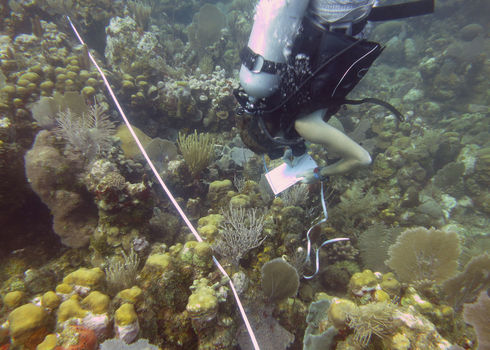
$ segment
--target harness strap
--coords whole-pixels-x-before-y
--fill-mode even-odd
[[[434,12],[434,0],[420,0],[399,4],[382,6],[378,7],[373,7],[370,13],[367,18],[368,21],[382,21],[398,19],[422,15],[429,14]]]
[[[300,92],[303,87],[312,79],[324,68],[329,64],[340,56],[347,52],[364,41],[365,40],[357,40],[352,43],[334,55],[324,62],[318,67],[305,79],[296,87],[295,91],[288,96],[276,106],[268,110],[259,111],[262,114],[271,114],[277,111],[281,108],[288,102],[296,95]]]
[[[262,56],[256,53],[250,48],[246,46],[241,50],[239,55],[243,65],[251,71],[255,73],[266,72],[264,73],[276,74],[287,67],[284,63],[280,63],[267,60]],[[257,66],[260,61],[262,61],[262,66]]]
[[[371,103],[379,105],[387,109],[395,115],[400,122],[404,122],[405,118],[402,113],[397,110],[394,106],[387,102],[376,98],[363,98],[365,99],[357,100],[348,100],[346,99],[341,102],[341,104],[359,105],[360,104],[367,103]]]

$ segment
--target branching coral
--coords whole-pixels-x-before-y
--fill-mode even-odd
[[[281,194],[281,198],[283,199],[285,206],[299,206],[303,207],[308,199],[309,191],[307,184],[299,184],[288,189]]]
[[[377,303],[373,303],[361,306],[356,308],[352,308],[350,312],[347,313],[348,326],[354,330],[354,338],[357,343],[363,347],[368,345],[373,334],[381,338],[382,338],[390,333],[393,327],[393,318],[395,310],[395,306],[388,302],[381,302]]]
[[[179,148],[190,171],[192,176],[196,177],[202,170],[208,166],[213,158],[213,139],[210,134],[198,134],[196,130],[193,134],[187,135],[179,134],[178,143]]]
[[[389,254],[390,258],[385,263],[396,272],[400,279],[406,282],[413,282],[427,280],[438,282],[442,282],[455,274],[458,264],[457,263],[460,251],[459,239],[456,233],[433,229],[427,229],[422,227],[412,229],[408,229],[399,236],[396,243],[389,248]]]
[[[128,1],[128,7],[133,15],[135,20],[138,24],[143,30],[147,30],[150,20],[152,8],[149,4],[143,1]]]
[[[98,156],[109,150],[112,144],[112,136],[115,131],[115,125],[104,112],[103,108],[98,103],[90,108],[88,112],[78,115],[72,113],[70,109],[58,113],[57,121],[58,125],[58,134],[67,141],[70,146],[76,151],[80,153],[89,161],[93,160]]]
[[[237,266],[240,259],[250,250],[261,245],[266,238],[263,233],[264,219],[264,215],[258,214],[256,209],[245,209],[241,207],[237,208],[230,206],[229,210],[221,212],[225,220],[220,225],[220,234],[213,248],[221,255],[231,261]]]
[[[116,258],[112,258],[109,262],[105,270],[108,289],[114,294],[123,289],[132,287],[135,284],[140,262],[139,256],[132,248],[128,256],[122,251],[123,258],[122,261]]]

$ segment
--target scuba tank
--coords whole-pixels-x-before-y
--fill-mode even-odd
[[[252,29],[247,46],[241,53],[242,65],[240,71],[240,83],[245,92],[254,100],[268,97],[277,91],[281,77],[281,70],[285,65],[295,38],[299,29],[309,2],[305,0],[260,0],[257,6]]]

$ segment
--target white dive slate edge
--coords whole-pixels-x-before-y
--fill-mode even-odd
[[[316,168],[317,166],[316,162],[308,155],[302,157],[296,165],[292,167],[286,163],[283,163],[277,167],[265,174],[265,176],[268,181],[271,188],[275,196],[299,181],[301,181],[302,177],[297,177],[297,175],[301,174],[309,170]]]

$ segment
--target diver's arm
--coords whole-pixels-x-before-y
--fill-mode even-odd
[[[359,166],[369,165],[371,162],[371,158],[369,154],[365,149],[339,130],[324,122],[322,118],[326,110],[319,110],[296,120],[295,125],[296,131],[307,141],[320,144],[324,146],[329,150],[334,152],[340,155],[342,159],[335,163],[327,166],[320,169],[320,177],[326,177],[330,175],[341,174],[349,171]],[[306,182],[311,182],[306,175]]]

